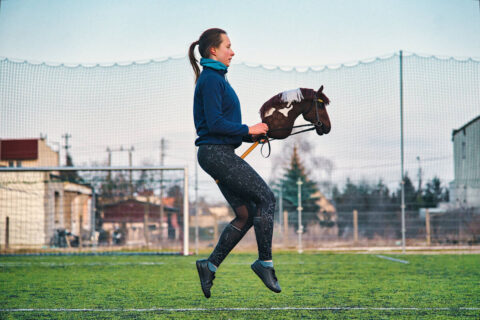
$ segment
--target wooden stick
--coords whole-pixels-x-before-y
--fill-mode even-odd
[[[241,156],[242,160],[243,159],[259,144],[259,141],[257,141],[251,145]]]
[[[241,156],[242,160],[243,159],[259,144],[259,141],[257,141],[251,145]],[[219,182],[219,180],[216,180],[217,185]]]

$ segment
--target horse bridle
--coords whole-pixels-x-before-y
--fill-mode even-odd
[[[308,124],[293,126],[292,129],[303,127],[309,127],[311,128],[301,130],[294,133],[290,133],[287,137],[305,132],[315,130],[323,126],[321,119],[320,121],[319,108],[319,104],[323,104],[325,108],[323,99],[315,97],[307,111],[301,114],[308,114],[315,105],[315,109],[316,121],[317,122]],[[271,148],[270,141],[277,139],[268,137],[268,132],[271,132],[283,130],[288,130],[288,128],[277,128],[268,131],[266,135],[259,138],[263,141],[261,149],[261,153],[266,159],[271,154]],[[267,157],[263,155],[263,147],[266,142],[268,145],[268,152]]]
[[[322,99],[315,97],[312,104],[306,113],[307,115],[313,107],[313,105],[315,105],[316,117],[316,123],[312,124],[315,128],[318,127],[322,127],[323,125],[323,124],[320,119],[319,112],[319,106],[318,108],[319,103],[323,104],[323,107],[326,107],[324,106],[324,102]]]

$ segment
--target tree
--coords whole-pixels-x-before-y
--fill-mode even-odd
[[[444,201],[448,201],[449,197],[448,194],[448,190],[444,189],[441,185],[441,181],[436,175],[431,181],[427,182],[426,187],[423,194],[423,198],[424,206],[428,208],[436,207],[439,202]]]
[[[390,197],[390,192],[387,186],[383,183],[382,179],[380,179],[378,183],[373,188],[371,194],[372,198],[372,202],[371,206],[373,210],[378,211],[390,211],[392,208],[392,201]]]
[[[160,188],[160,177],[157,176],[159,172],[148,170],[141,170],[140,175],[135,180],[134,184],[134,188],[135,192],[139,193],[152,192],[152,194],[155,190]],[[149,161],[145,160],[142,162],[142,166],[150,166],[154,165]]]
[[[177,217],[177,220],[180,225],[183,225],[184,221],[183,220],[184,209],[183,204],[183,189],[178,185],[172,185],[167,191],[167,196],[173,198],[174,198],[173,204],[173,208],[174,207],[179,209]],[[169,237],[172,237],[174,234],[174,232],[172,236],[173,228],[172,230],[169,226]],[[180,230],[180,237],[183,233],[182,229]]]
[[[272,155],[272,169],[271,173],[272,181],[277,181],[282,179],[283,169],[289,167],[293,154],[294,148],[301,156],[302,164],[305,168],[309,168],[308,176],[309,180],[314,181],[325,196],[331,196],[332,188],[332,173],[334,169],[334,163],[329,159],[318,155],[322,154],[322,150],[318,150],[318,144],[308,139],[308,135],[298,135],[290,138],[284,142],[285,146],[282,151],[282,152]]]
[[[376,200],[372,200],[372,187],[366,181],[362,181],[356,186],[348,177],[347,181],[342,194],[335,185],[333,196],[333,199],[339,211],[345,211],[350,212],[354,210],[364,211],[368,211],[374,202]]]
[[[385,236],[395,219],[395,211],[399,206],[393,204],[393,200],[390,196],[390,191],[380,178],[377,184],[372,184],[366,181],[360,181],[357,185],[348,178],[342,193],[337,187],[334,188],[333,197],[334,202],[337,209],[339,233],[341,236],[353,226],[353,210],[357,210],[358,224],[359,233],[365,237],[372,238],[377,234]]]
[[[102,181],[100,188],[100,194],[103,199],[109,201],[107,202],[112,202],[117,201],[126,197],[130,195],[130,185],[129,181],[122,172],[117,172],[113,178],[108,178]]]
[[[419,202],[418,192],[416,191],[411,179],[409,178],[408,173],[409,172],[406,172],[404,178],[404,192],[405,206],[406,210],[418,210],[421,206],[422,208],[422,204],[423,203]],[[401,183],[397,191],[397,195],[395,198],[397,202],[398,206],[401,202]]]
[[[301,200],[303,209],[302,216],[302,221],[306,232],[306,226],[312,222],[319,222],[317,213],[320,208],[316,203],[319,199],[318,197],[313,197],[312,195],[319,191],[316,184],[307,177],[307,173],[300,160],[296,146],[294,146],[290,164],[282,178],[275,184],[275,188],[277,191],[282,187],[282,196],[284,203],[284,209],[291,214],[289,214],[289,223],[298,226],[297,215],[293,214],[297,212],[298,204],[298,187],[297,182],[299,178],[303,183],[301,187],[302,195]]]
[[[80,177],[77,171],[62,171],[60,174],[62,181],[67,181],[76,183],[83,184],[85,183],[84,178]],[[67,161],[66,166],[69,167],[74,167],[73,160],[70,154],[67,154],[66,163]]]
[[[183,207],[183,190],[181,186],[177,185],[172,185],[167,191],[167,196],[173,198],[174,198],[173,206],[180,209],[180,211]]]

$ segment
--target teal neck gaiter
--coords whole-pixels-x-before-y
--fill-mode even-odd
[[[201,58],[200,61],[200,65],[211,68],[217,70],[222,70],[226,71],[228,68],[226,65],[219,61],[211,59],[205,58]]]

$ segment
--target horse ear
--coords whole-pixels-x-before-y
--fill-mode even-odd
[[[324,94],[323,93],[323,87],[324,89],[323,84],[319,89],[316,94],[317,98],[318,98],[322,99],[325,105],[328,105],[330,102],[329,98]]]

